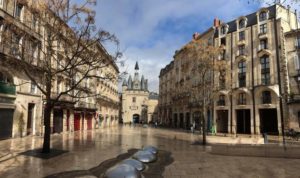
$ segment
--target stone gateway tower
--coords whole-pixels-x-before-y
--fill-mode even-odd
[[[128,78],[128,79],[123,81],[122,90],[122,119],[123,123],[147,123],[154,119],[155,118],[151,115],[149,119],[149,112],[153,113],[155,116],[155,112],[151,111],[148,110],[149,106],[147,105],[154,102],[149,102],[148,80],[144,78],[143,74],[140,78],[139,71],[139,66],[137,61],[135,65],[135,70],[133,78],[130,74]],[[154,108],[156,108],[156,104]],[[152,108],[154,107],[149,107]]]

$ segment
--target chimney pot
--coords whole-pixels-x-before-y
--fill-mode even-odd
[[[220,20],[216,17],[214,20],[214,27],[218,27],[220,24]]]
[[[193,35],[193,39],[196,40],[200,37],[200,34],[197,32],[196,31]]]

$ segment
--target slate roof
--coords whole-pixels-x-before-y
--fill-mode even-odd
[[[258,12],[255,12],[245,16],[247,19],[247,27],[252,26],[256,24],[257,24],[257,18],[256,13]],[[225,23],[226,24],[229,26],[228,29],[228,33],[231,33],[236,31],[237,30],[237,26],[236,19],[233,20],[229,22]],[[266,8],[269,10],[269,19],[271,19],[275,18],[276,6],[277,5],[273,5]],[[216,33],[215,36],[218,37],[218,34],[216,29]]]

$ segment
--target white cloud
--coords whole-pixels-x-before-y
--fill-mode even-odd
[[[121,71],[127,68],[129,72],[133,73],[134,64],[138,59],[141,72],[145,77],[149,79],[150,86],[150,90],[158,91],[158,77],[160,69],[170,62],[175,51],[185,44],[191,37],[193,32],[208,29],[212,24],[214,17],[218,17],[225,21],[228,21],[243,15],[253,12],[256,8],[257,4],[248,4],[246,0],[202,0],[198,1],[190,0],[98,0],[97,11],[97,24],[103,28],[115,34],[120,40],[122,49],[126,49],[124,53],[124,58],[127,59],[125,68],[121,68]],[[167,22],[173,22],[169,24],[175,27],[169,27]]]

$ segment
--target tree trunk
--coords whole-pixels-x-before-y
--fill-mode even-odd
[[[44,133],[44,139],[42,153],[49,153],[50,151],[50,140],[51,142],[50,138],[51,130],[50,124],[51,116],[51,112],[52,108],[50,102],[52,101],[48,100],[47,100],[45,108],[44,119],[45,132]]]
[[[203,145],[206,145],[206,125],[205,127],[206,124],[204,114],[203,115],[203,135],[202,133],[203,139]]]
[[[202,115],[203,125],[202,123],[203,130],[202,137],[203,135],[203,140],[202,144],[205,145],[206,145],[206,129],[205,114],[205,106],[203,101]]]

